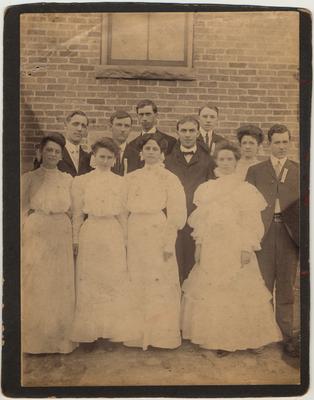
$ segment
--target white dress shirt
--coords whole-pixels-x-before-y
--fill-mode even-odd
[[[119,145],[120,151],[120,161],[122,162],[123,157],[127,143],[126,141],[124,142],[123,143]]]
[[[66,148],[74,165],[76,169],[76,171],[78,171],[79,161],[79,156],[80,146],[78,145],[76,145],[71,142],[67,140],[66,141],[65,148]]]
[[[185,160],[186,158],[187,163],[189,163],[193,156],[193,154],[189,154],[185,155],[184,153],[188,153],[193,152],[195,154],[197,150],[197,146],[196,144],[192,147],[191,148],[187,148],[181,144],[180,147],[180,151],[184,154]]]
[[[146,131],[142,131],[141,134],[141,135],[148,134],[155,134],[157,130],[156,126],[152,127],[149,131],[144,132]]]
[[[271,154],[270,158],[272,165],[276,173],[277,177],[278,178],[279,178],[281,170],[287,159],[287,157],[280,159],[277,158],[272,155]],[[277,197],[275,204],[275,213],[280,213],[281,211],[279,199]]]

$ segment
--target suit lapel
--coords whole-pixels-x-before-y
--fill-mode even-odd
[[[205,150],[206,150],[207,153],[209,153],[209,149],[204,140],[201,134],[200,133],[197,139],[197,143]]]
[[[269,157],[265,165],[266,169],[266,170],[274,179],[278,180],[276,173],[274,169],[271,161]]]

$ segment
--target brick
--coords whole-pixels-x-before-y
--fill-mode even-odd
[[[60,13],[38,15],[26,14],[21,17],[21,60],[24,70],[21,74],[21,139],[24,144],[23,150],[33,150],[32,146],[39,141],[44,131],[48,131],[47,125],[57,125],[63,127],[64,116],[74,108],[79,108],[89,113],[93,121],[93,131],[95,135],[103,134],[108,117],[115,109],[126,109],[132,112],[135,132],[140,131],[135,114],[135,106],[139,99],[146,97],[154,100],[159,108],[159,123],[163,130],[175,134],[176,120],[186,114],[197,114],[198,107],[208,101],[218,104],[220,109],[219,132],[234,141],[234,131],[242,123],[249,121],[263,125],[265,130],[275,122],[283,122],[294,128],[296,132],[293,136],[294,145],[298,144],[296,136],[298,129],[298,83],[297,79],[298,59],[296,32],[288,30],[283,18],[278,20],[276,25],[266,18],[260,19],[259,15],[251,14],[249,20],[240,13],[236,16],[224,14],[224,24],[217,20],[216,14],[202,13],[195,15],[194,34],[194,81],[175,81],[107,79],[95,79],[95,66],[99,65],[101,14]],[[91,36],[85,36],[81,43],[76,36],[82,32],[81,28],[92,30]],[[33,155],[23,155],[23,163],[31,162]],[[296,145],[291,152],[298,158]],[[264,153],[268,154],[268,148],[264,145]]]
[[[77,65],[70,64],[72,65],[66,64],[61,64],[59,65],[58,66],[58,70],[64,70],[71,71],[78,70],[79,68],[79,66]]]
[[[240,69],[248,67],[247,66],[247,64],[245,63],[231,63],[229,64],[230,68],[240,68]]]
[[[103,99],[87,99],[86,102],[87,100],[87,104],[104,104],[105,102],[105,100]]]
[[[239,75],[256,75],[256,72],[258,71],[251,69],[253,70],[246,69],[248,70],[243,70],[239,71]]]

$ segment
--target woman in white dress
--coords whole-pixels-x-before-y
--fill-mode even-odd
[[[74,252],[77,257],[76,270],[76,301],[75,316],[71,336],[72,340],[84,343],[91,343],[100,338],[121,342],[132,338],[132,325],[127,321],[131,316],[131,303],[129,297],[128,278],[125,243],[126,237],[126,223],[127,215],[125,207],[125,200],[126,192],[123,178],[111,172],[111,168],[119,154],[119,150],[111,138],[100,138],[92,146],[96,169],[86,174],[74,178],[72,189],[73,213],[73,232]]]
[[[236,169],[236,173],[245,181],[247,171],[249,167],[256,164],[260,162],[257,157],[260,148],[264,139],[263,131],[258,127],[252,124],[241,126],[237,131],[237,137],[240,147],[241,155],[241,159],[237,162]]]
[[[23,228],[22,229],[22,261],[21,265],[22,307],[22,351],[26,353],[70,353],[77,345],[70,341],[70,330],[74,312],[75,295],[74,290],[74,266],[72,248],[72,230],[70,218],[67,214],[71,206],[70,190],[72,179],[71,175],[58,171],[57,165],[62,156],[62,151],[65,145],[65,140],[61,134],[51,134],[44,137],[39,145],[42,158],[41,167],[22,176],[22,191],[21,195]]]
[[[126,176],[128,192],[127,199],[127,208],[130,212],[128,223],[128,267],[135,290],[137,299],[137,308],[136,323],[139,329],[139,335],[135,340],[124,343],[129,346],[141,347],[145,350],[150,346],[161,348],[176,348],[181,345],[180,326],[180,303],[181,295],[177,262],[175,254],[175,243],[177,235],[177,230],[182,228],[186,221],[186,202],[183,188],[178,178],[164,167],[162,159],[168,143],[154,135],[145,135],[140,145],[145,166],[131,173]]]
[[[260,212],[267,206],[265,200],[255,187],[244,181],[234,172],[239,155],[237,148],[230,143],[222,142],[216,147],[215,156],[220,178],[201,184],[195,193],[194,202],[197,207],[189,218],[196,244],[195,265],[188,278],[183,285],[183,300],[182,323],[183,338],[188,339],[206,349],[217,350],[217,355],[224,355],[237,350],[258,349],[267,344],[281,340],[281,332],[276,324],[271,302],[271,297],[260,274],[255,253],[259,249],[264,230]]]

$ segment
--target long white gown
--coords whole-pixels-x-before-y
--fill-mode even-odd
[[[183,300],[182,323],[183,338],[188,339],[204,348],[211,349],[218,349],[230,351],[258,348],[262,346],[282,339],[280,331],[276,323],[271,303],[271,297],[261,276],[254,251],[259,250],[264,230],[260,212],[267,206],[265,200],[255,187],[244,181],[236,174],[232,174],[209,181],[199,186],[193,198],[197,208],[190,217],[189,222],[193,229],[193,234],[196,242],[201,244],[200,263],[194,266],[189,276],[183,285]],[[249,264],[241,266],[241,250],[252,251],[252,257]]]
[[[137,309],[136,324],[139,328],[139,335],[136,340],[124,343],[130,346],[142,347],[145,351],[149,345],[161,348],[176,348],[181,344],[180,327],[180,307],[181,293],[178,272],[178,267],[175,255],[175,243],[178,229],[182,228],[186,221],[186,202],[183,188],[178,178],[160,164],[152,166],[146,166],[127,175],[126,178],[128,190],[127,203],[127,208],[130,212],[128,223],[128,266],[137,299]],[[174,255],[164,262],[163,254],[164,250],[171,251]],[[166,215],[162,210],[166,209]]]
[[[70,353],[77,345],[70,341],[70,330],[73,318],[75,297],[74,288],[74,267],[72,245],[72,230],[70,218],[67,214],[71,206],[70,190],[73,177],[56,169],[46,169],[42,167],[22,175],[22,219],[23,223],[22,234],[21,292],[22,296],[22,351],[28,353]]]
[[[76,300],[75,317],[71,335],[72,339],[78,342],[92,342],[100,338],[105,338],[115,341],[122,341],[135,338],[132,334],[134,324],[130,322],[134,308],[131,300],[126,258],[124,225],[126,232],[125,187],[123,178],[114,174],[110,171],[96,170],[74,178],[72,189],[73,209],[73,241],[79,245],[76,267]],[[89,216],[84,220],[85,215]]]

